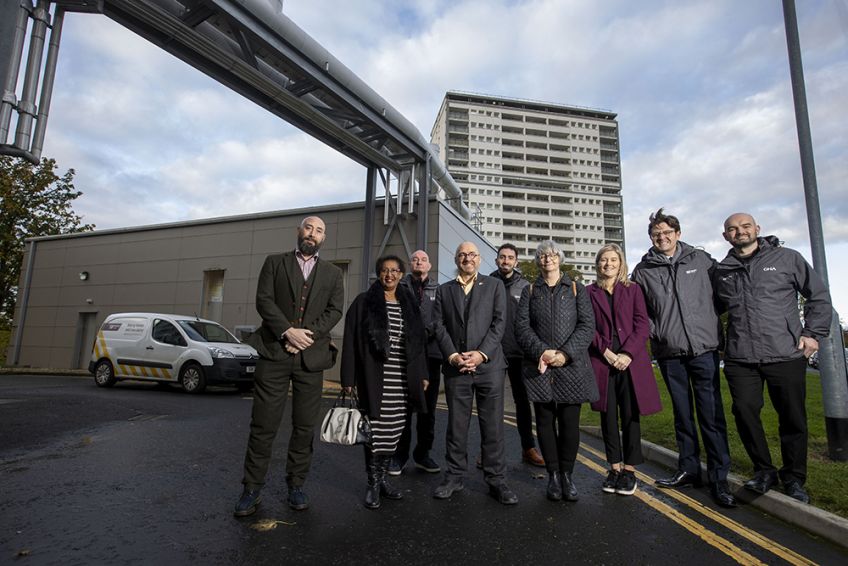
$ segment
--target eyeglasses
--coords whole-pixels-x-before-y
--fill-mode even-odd
[[[380,270],[380,274],[383,275],[389,275],[387,274],[398,275],[402,273],[403,272],[399,269],[393,268],[385,268]]]
[[[676,230],[671,229],[653,232],[649,233],[652,239],[656,239],[660,237],[660,236],[669,237],[676,233]]]
[[[476,259],[479,255],[478,253],[474,252],[459,252],[456,257],[461,260],[466,258],[472,260]]]
[[[547,254],[543,254],[539,256],[539,261],[545,260],[550,261],[559,260],[559,254],[549,253]]]

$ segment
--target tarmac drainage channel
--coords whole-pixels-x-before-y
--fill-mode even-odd
[[[140,414],[129,418],[128,421],[135,422],[139,422],[159,420],[168,416],[166,415],[158,415],[144,414]]]

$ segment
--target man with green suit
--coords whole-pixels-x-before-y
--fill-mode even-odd
[[[310,467],[313,450],[314,426],[318,424],[323,386],[323,370],[331,368],[335,363],[337,350],[330,337],[331,330],[342,317],[344,296],[342,271],[337,267],[318,258],[318,251],[325,238],[325,224],[319,217],[306,217],[297,229],[297,250],[268,256],[261,270],[257,284],[256,307],[263,324],[245,341],[258,350],[261,357],[256,367],[254,397],[249,440],[244,464],[243,491],[234,511],[239,517],[253,514],[260,502],[260,494],[270,462],[273,443],[280,424],[291,383],[292,393],[292,432],[289,440],[286,471],[289,507],[296,510],[308,509],[308,499],[302,488]]]

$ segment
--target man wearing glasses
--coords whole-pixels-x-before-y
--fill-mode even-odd
[[[642,287],[652,324],[651,347],[669,391],[672,402],[678,451],[678,471],[672,477],[655,481],[660,488],[701,487],[700,449],[695,421],[695,410],[707,458],[707,471],[712,497],[721,507],[736,507],[736,502],[727,483],[730,461],[726,424],[721,396],[718,351],[721,339],[720,324],[714,303],[711,281],[716,262],[710,255],[680,240],[680,222],[675,216],[664,214],[662,208],[650,216],[648,231],[653,245],[634,269],[632,279]]]
[[[433,496],[438,499],[449,499],[454,493],[462,490],[468,462],[468,431],[471,415],[472,403],[476,400],[481,438],[483,472],[492,496],[504,505],[517,504],[518,498],[505,482],[504,434],[503,425],[505,371],[507,367],[501,343],[505,328],[507,301],[504,285],[498,279],[479,274],[481,260],[477,246],[470,242],[463,242],[456,250],[455,257],[458,273],[457,278],[438,287],[434,316],[435,335],[444,358],[443,368],[446,398],[449,411],[446,444],[446,472],[444,480],[435,490]]]

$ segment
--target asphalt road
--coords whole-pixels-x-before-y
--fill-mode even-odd
[[[284,424],[259,512],[243,520],[232,517],[232,508],[240,492],[241,465],[248,432],[251,398],[221,387],[197,397],[147,384],[123,382],[111,389],[97,389],[91,379],[64,377],[0,375],[0,564],[433,564],[672,564],[791,563],[847,564],[848,552],[747,507],[726,511],[712,504],[705,490],[663,491],[650,486],[652,479],[668,472],[645,464],[636,497],[602,494],[603,450],[598,440],[585,436],[575,476],[581,497],[578,503],[551,503],[544,498],[546,480],[539,470],[520,463],[518,434],[507,426],[508,481],[521,498],[518,506],[504,507],[488,496],[479,470],[470,471],[465,491],[446,501],[435,501],[430,495],[440,476],[409,470],[394,482],[405,491],[404,501],[385,501],[380,511],[368,511],[361,504],[365,481],[362,450],[317,443],[312,473],[305,487],[313,503],[308,511],[294,512],[285,505],[284,464],[288,425]],[[443,438],[445,413],[441,410],[436,427]],[[440,437],[434,454],[440,462],[445,445]],[[471,446],[479,442],[475,424]]]

